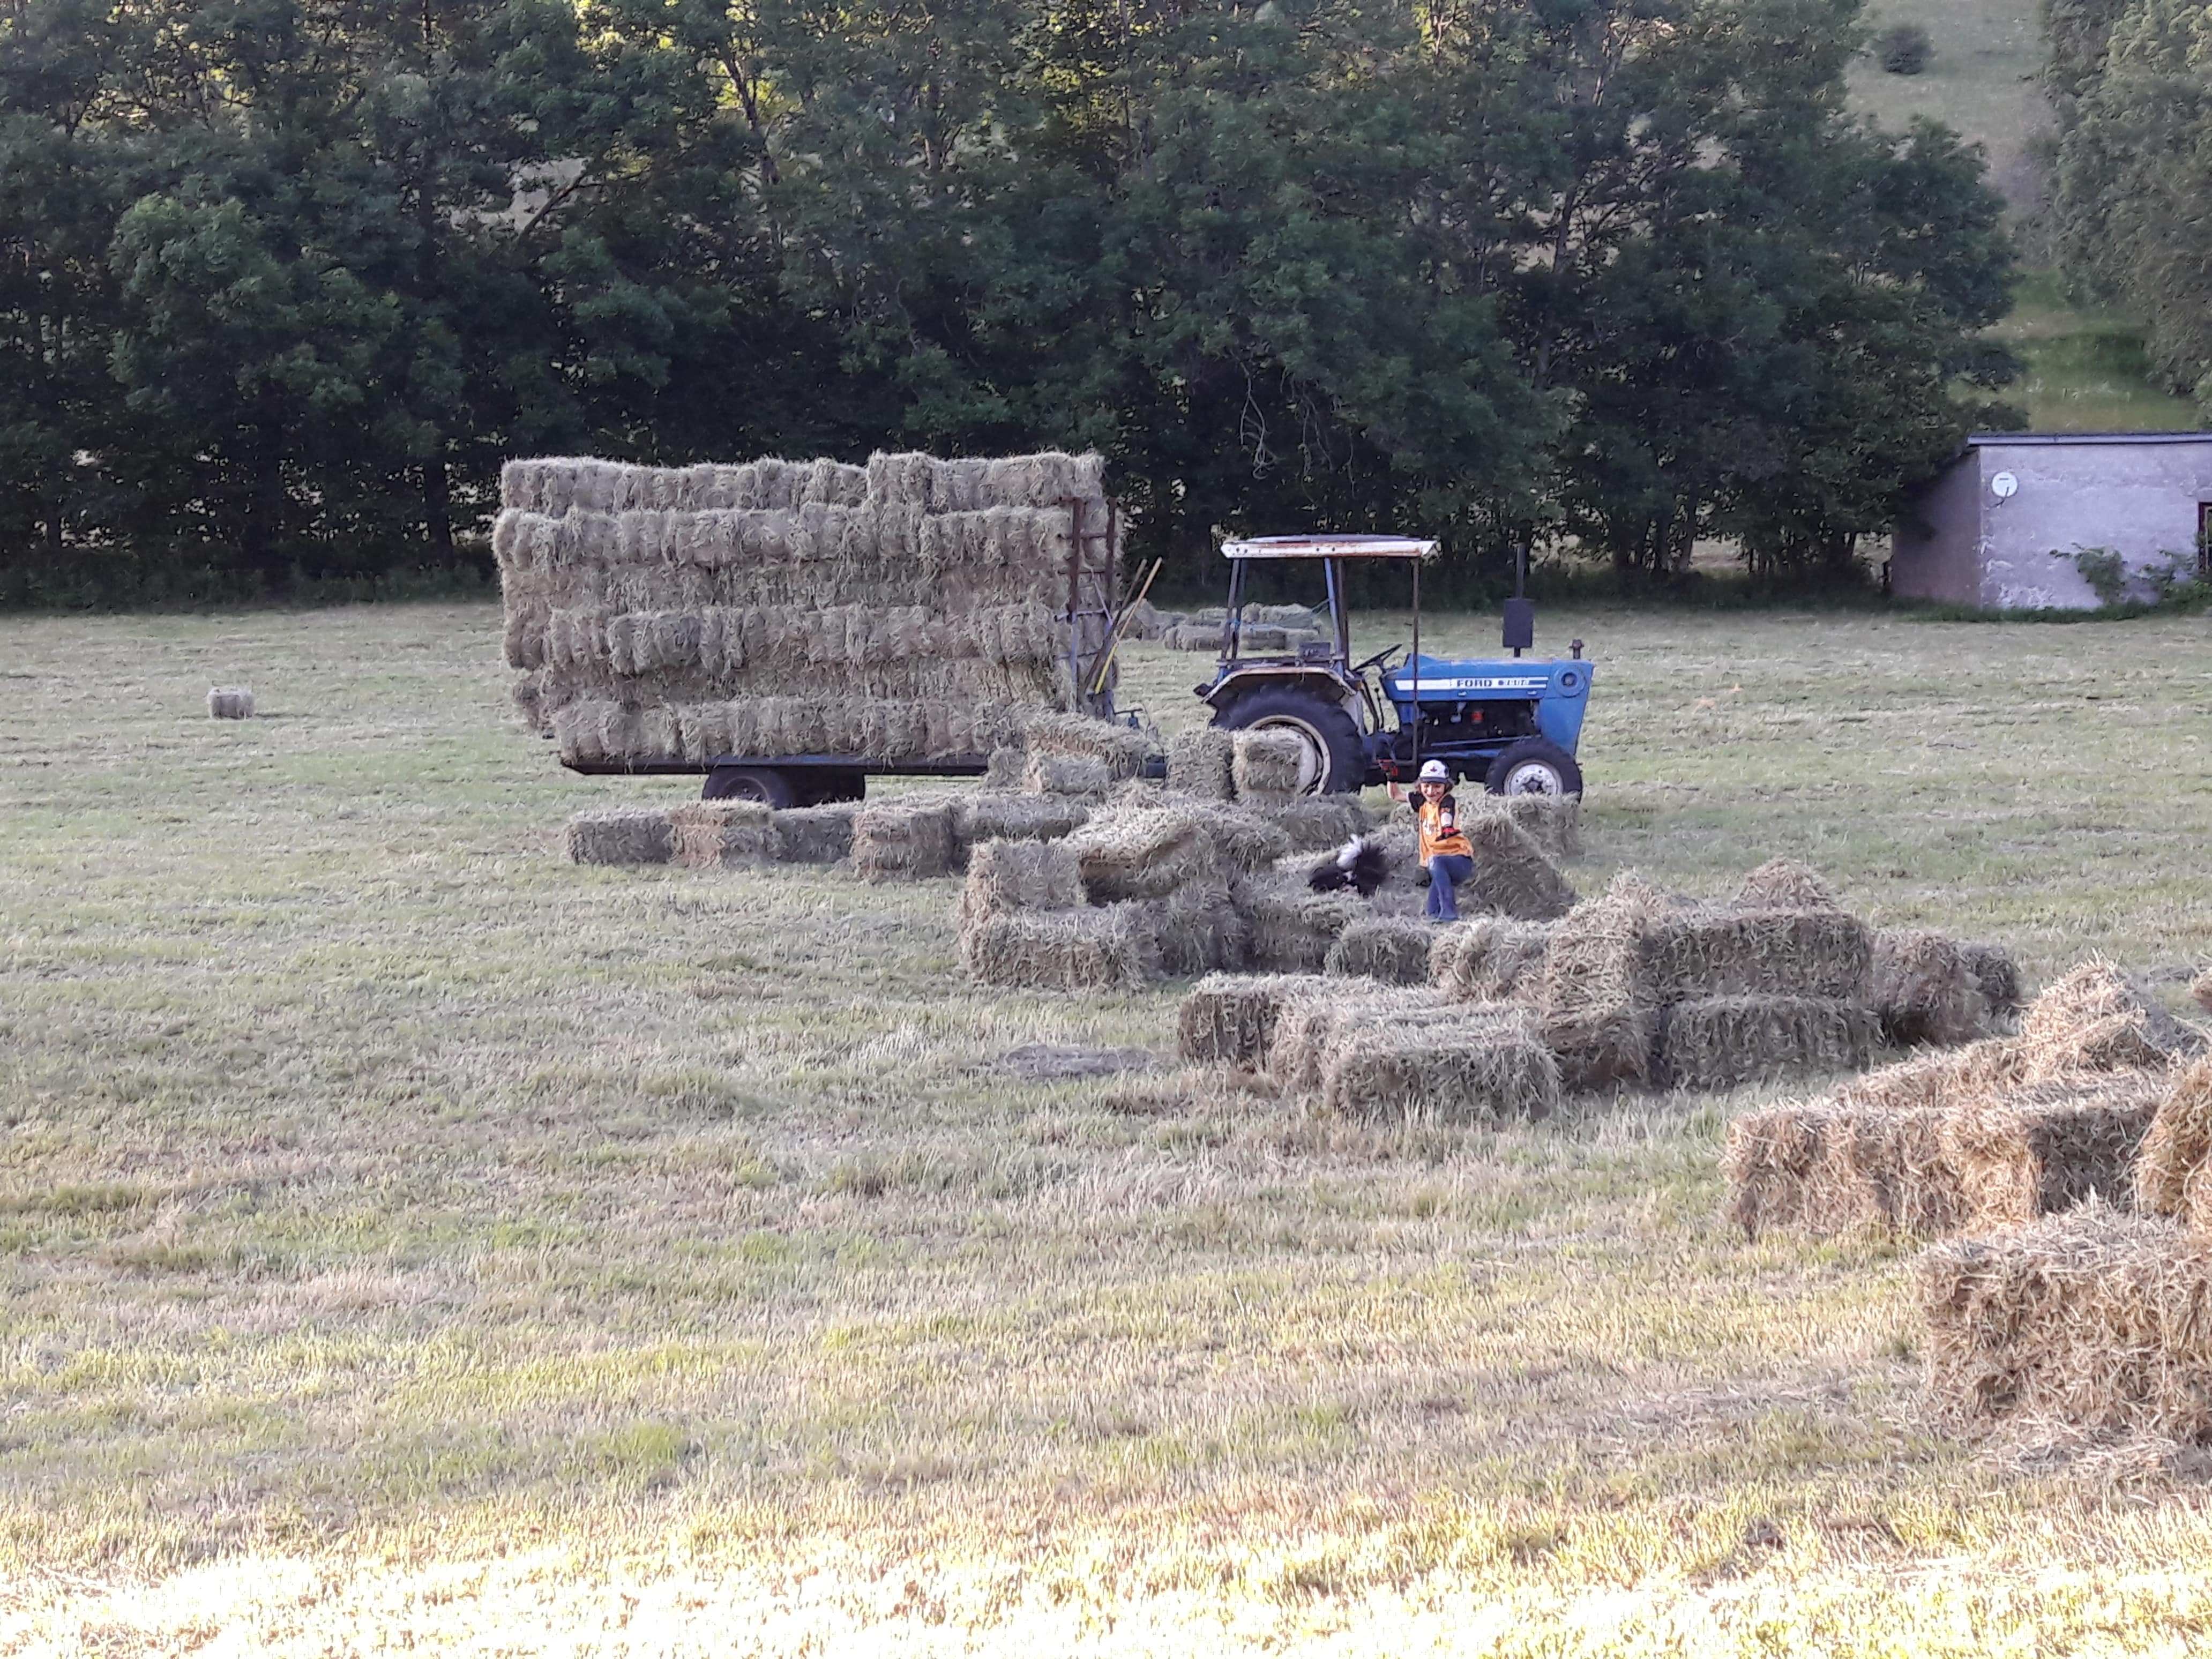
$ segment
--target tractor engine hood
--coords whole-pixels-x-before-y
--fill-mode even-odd
[[[1419,697],[1423,705],[1474,702],[1524,702],[1534,703],[1539,730],[1571,753],[1577,743],[1593,674],[1593,665],[1586,659],[1445,659],[1425,655],[1381,677],[1384,693],[1405,719],[1411,716],[1418,666]]]

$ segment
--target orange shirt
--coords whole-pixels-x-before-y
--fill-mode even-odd
[[[1432,803],[1424,795],[1417,795],[1412,803],[1419,823],[1419,862],[1425,867],[1437,854],[1473,857],[1472,845],[1457,824],[1455,798],[1449,793]]]

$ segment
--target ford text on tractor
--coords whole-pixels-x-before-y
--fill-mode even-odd
[[[1413,777],[1425,760],[1440,760],[1456,779],[1477,780],[1492,793],[1580,794],[1583,782],[1576,756],[1594,669],[1576,641],[1568,660],[1523,658],[1534,643],[1533,604],[1523,597],[1505,601],[1503,643],[1510,658],[1458,659],[1424,656],[1419,647],[1419,567],[1438,551],[1435,541],[1403,537],[1311,535],[1234,539],[1223,544],[1231,577],[1223,640],[1214,678],[1195,690],[1212,708],[1217,728],[1277,730],[1296,734],[1306,749],[1300,778],[1309,793],[1345,792]],[[1317,575],[1326,595],[1326,636],[1285,650],[1247,652],[1240,617],[1251,568],[1262,563]],[[1394,666],[1400,646],[1352,662],[1346,592],[1347,565],[1360,559],[1406,561],[1413,569],[1413,618],[1411,652]]]

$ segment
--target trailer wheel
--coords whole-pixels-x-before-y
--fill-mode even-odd
[[[1219,710],[1212,724],[1222,729],[1286,731],[1299,738],[1306,750],[1300,767],[1300,793],[1314,794],[1356,791],[1364,785],[1366,763],[1358,728],[1343,708],[1310,693],[1285,688],[1261,688],[1239,695]]]
[[[1545,738],[1527,738],[1516,742],[1497,756],[1489,767],[1486,779],[1486,790],[1494,795],[1543,794],[1552,795],[1582,794],[1583,785],[1577,762],[1562,748]]]
[[[717,767],[708,772],[702,790],[702,799],[760,802],[777,811],[793,806],[798,798],[790,779],[783,771],[769,768]]]

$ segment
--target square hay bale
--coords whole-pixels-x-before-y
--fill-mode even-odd
[[[1489,810],[1492,802],[1527,834],[1555,865],[1582,852],[1581,829],[1582,797],[1578,794],[1529,793],[1495,798],[1486,793],[1474,798],[1479,810]]]
[[[1334,1113],[1364,1120],[1426,1124],[1460,1124],[1530,1120],[1549,1115],[1559,1103],[1558,1066],[1526,1010],[1496,1011],[1486,1018],[1468,1018],[1464,1009],[1452,1023],[1408,1026],[1389,1024],[1354,1027],[1322,1060],[1321,1085],[1323,1106]]]
[[[1212,972],[1241,970],[1248,964],[1250,927],[1233,904],[1225,878],[1214,875],[1188,881],[1166,898],[1140,902],[1152,922],[1162,973],[1169,978],[1193,978]]]
[[[2002,945],[1985,942],[1962,942],[1958,948],[1980,987],[1991,1026],[2009,1028],[2021,1012],[2022,1004],[2021,976],[2017,963],[2011,952]]]
[[[776,843],[771,810],[762,803],[731,800],[699,801],[675,808],[668,815],[672,830],[673,861],[687,868],[707,869],[763,862],[774,856]]]
[[[1540,999],[1545,961],[1555,923],[1516,921],[1501,918],[1481,918],[1449,926],[1434,933],[1427,968],[1430,982],[1454,1000],[1473,1002],[1510,1002],[1534,1006]]]
[[[1285,800],[1301,793],[1312,779],[1303,773],[1310,760],[1306,743],[1291,732],[1261,728],[1233,732],[1232,779],[1237,798],[1264,801]]]
[[[1159,635],[1159,642],[1166,648],[1177,651],[1219,653],[1224,646],[1224,626],[1218,621],[1210,623],[1188,620],[1164,629]]]
[[[782,810],[774,812],[775,857],[782,862],[831,866],[851,855],[854,820],[860,808],[858,803],[838,803]]]
[[[981,781],[984,790],[994,792],[1015,791],[1023,788],[1026,770],[1026,753],[1018,744],[994,747],[988,756],[985,773]]]
[[[1338,977],[1365,977],[1392,984],[1426,984],[1430,954],[1437,930],[1433,925],[1418,919],[1373,916],[1354,921],[1334,939],[1324,960],[1324,974]]]
[[[1107,762],[1096,757],[1038,754],[1028,755],[1020,778],[1020,788],[1028,793],[1097,799],[1110,791],[1115,780]]]
[[[1246,799],[1239,805],[1277,827],[1289,836],[1291,851],[1311,852],[1340,848],[1348,840],[1367,832],[1372,824],[1369,813],[1354,795],[1341,794],[1296,797],[1285,799]]]
[[[1176,1015],[1176,1048],[1179,1058],[1194,1064],[1224,1064],[1257,1069],[1265,1064],[1283,1010],[1299,1000],[1326,994],[1322,981],[1310,975],[1283,974],[1214,974],[1199,981],[1182,999]]]
[[[2136,1204],[2146,1212],[2184,1218],[2194,1228],[2212,1232],[2212,1059],[2203,1059],[2170,1073],[2162,1097],[2142,1147],[2136,1173]]]
[[[1286,1005],[1278,1017],[1273,1039],[1264,1058],[1264,1070],[1287,1090],[1314,1091],[1322,1087],[1328,1059],[1359,1033],[1389,1028],[1409,1030],[1466,1025],[1470,1009],[1448,1005],[1425,988],[1384,987],[1370,981],[1320,981],[1322,988]]]
[[[667,863],[673,853],[673,832],[668,811],[660,809],[618,809],[583,812],[570,818],[564,830],[564,849],[569,862],[580,865],[635,865]]]
[[[1926,1250],[1919,1262],[1921,1305],[1927,1328],[1927,1400],[1936,1415],[1962,1427],[1980,1428],[2012,1419],[2063,1421],[2077,1427],[2195,1442],[2212,1435],[2212,1242],[2166,1220],[2118,1214],[2094,1202],[2034,1222],[2015,1233],[1948,1242]]]
[[[1563,875],[1532,836],[1510,816],[1486,812],[1469,817],[1462,814],[1462,826],[1473,850],[1473,870],[1463,887],[1494,912],[1518,920],[1545,921],[1564,916],[1573,906],[1577,896]]]
[[[1170,739],[1167,747],[1167,784],[1170,790],[1203,799],[1227,801],[1235,796],[1233,765],[1235,749],[1232,732],[1206,725],[1184,729]]]
[[[1750,911],[1701,908],[1653,916],[1644,924],[1638,946],[1638,974],[1648,994],[1657,1002],[1733,995],[1864,1000],[1872,951],[1871,935],[1861,921],[1840,911],[1799,910]]]
[[[1249,927],[1249,957],[1254,969],[1275,972],[1319,974],[1323,968],[1330,948],[1347,927],[1371,914],[1366,903],[1352,893],[1315,893],[1300,875],[1259,873],[1231,879],[1231,900]]]
[[[980,916],[957,937],[963,966],[975,984],[1003,988],[1068,991],[1141,989],[1161,977],[1152,926],[1139,905],[1118,904],[1065,910],[1015,909]]]
[[[1638,971],[1638,943],[1654,912],[1643,908],[1641,895],[1615,880],[1621,891],[1577,907],[1555,926],[1548,943],[1539,996],[1546,1040],[1559,1060],[1563,1085],[1573,1091],[1624,1082],[1643,1084],[1650,1079],[1656,1031],[1656,1008]]]
[[[1078,860],[1061,842],[1050,841],[994,840],[982,842],[972,848],[968,860],[966,878],[954,910],[957,925],[964,929],[990,915],[1023,909],[1070,910],[1085,904]]]
[[[2073,1073],[2157,1066],[2203,1051],[2204,1039],[2168,1012],[2147,989],[2108,959],[2094,958],[2076,967],[2038,995],[2022,1017],[2020,1038],[2033,1079],[2058,1079]]]
[[[1676,1088],[1723,1089],[1749,1081],[1811,1072],[1833,1072],[1863,1068],[1880,1037],[1873,1012],[1853,1001],[1801,996],[1726,995],[1679,1001],[1667,1007],[1661,1023],[1659,1049],[1664,1076]]]
[[[2084,1085],[2032,1085],[1984,1106],[1955,1109],[1944,1114],[1942,1130],[1945,1151],[1959,1177],[1967,1227],[1982,1230],[2021,1225],[2044,1214],[2066,1210],[2094,1197],[2118,1209],[2132,1209],[2138,1155],[2166,1089],[2164,1073],[2117,1073]]]
[[[1953,1047],[1990,1035],[1990,1009],[1979,977],[1958,944],[1942,934],[1924,930],[1881,930],[1874,933],[1868,994],[1881,1019],[1886,1038],[1895,1046],[1908,1047],[1923,1043]]]
[[[851,858],[855,873],[871,883],[896,878],[917,879],[945,876],[952,873],[952,805],[943,799],[930,800],[897,799],[866,803],[854,817]]]
[[[1291,853],[1291,837],[1278,824],[1261,814],[1225,803],[1190,801],[1176,803],[1178,809],[1193,815],[1224,866],[1232,873],[1249,874],[1266,870]]]
[[[1167,896],[1188,880],[1216,872],[1219,863],[1198,815],[1180,806],[1118,808],[1097,813],[1066,838],[1081,865],[1085,886],[1093,902]]]
[[[1807,1237],[1935,1237],[1952,1231],[1960,1222],[1962,1201],[1958,1176],[1942,1141],[1942,1112],[1927,1108],[1851,1107],[1830,1100],[1785,1103],[1740,1115],[1726,1128],[1721,1166],[1728,1193],[1724,1214],[1750,1238],[1771,1231]]]
[[[1022,728],[1027,753],[1033,762],[1040,756],[1096,761],[1106,770],[1109,785],[1142,773],[1152,746],[1144,733],[1133,728],[1073,712],[1033,715]]]
[[[1954,1050],[1920,1054],[1880,1067],[1844,1085],[1833,1093],[1838,1103],[1854,1108],[1931,1108],[1948,1109],[1981,1107],[2028,1081],[2027,1059],[2016,1041],[1990,1037]]]
[[[1062,796],[979,791],[960,793],[951,804],[954,866],[963,866],[974,847],[993,840],[1048,841],[1066,836],[1088,821],[1093,810],[1087,803]]]
[[[219,719],[241,720],[252,717],[255,708],[253,695],[250,688],[240,686],[211,687],[206,695],[209,716]]]
[[[1843,908],[1832,889],[1816,872],[1800,863],[1779,857],[1769,860],[1747,874],[1740,884],[1731,901],[1735,908],[1762,911],[1792,910],[1835,910]]]

